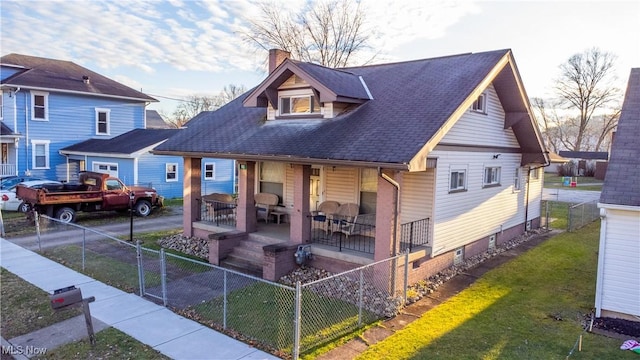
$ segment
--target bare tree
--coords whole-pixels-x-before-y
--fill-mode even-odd
[[[306,6],[295,14],[287,11],[275,2],[262,3],[261,7],[262,15],[259,19],[248,19],[250,30],[242,35],[246,40],[265,50],[276,48],[290,52],[292,57],[297,60],[316,63],[329,67],[344,67],[350,65],[357,53],[369,48],[368,43],[370,32],[364,31],[365,17],[359,1],[341,0],[321,0],[316,2],[308,2]]]
[[[171,115],[163,114],[169,124],[177,128],[184,126],[189,120],[204,111],[213,111],[218,109],[239,96],[246,92],[246,87],[243,85],[230,84],[225,86],[219,94],[214,96],[198,95],[191,95],[178,105]]]
[[[571,150],[580,151],[585,144],[585,138],[594,115],[598,111],[610,110],[614,115],[618,110],[612,110],[608,107],[619,100],[620,91],[612,84],[615,80],[614,69],[615,56],[607,52],[603,52],[596,48],[588,50],[570,57],[566,63],[560,66],[561,74],[556,83],[555,88],[560,99],[560,103],[565,109],[574,111],[578,115],[574,118],[568,117],[569,121],[573,119],[576,132],[575,138],[570,141],[566,137],[564,141],[571,145]],[[597,138],[604,138],[617,125],[617,116],[610,115],[599,133]]]

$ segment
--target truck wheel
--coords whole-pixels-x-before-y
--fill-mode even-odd
[[[75,210],[69,207],[64,207],[59,209],[56,213],[56,218],[62,222],[65,223],[70,223],[74,221],[76,216]]]
[[[31,206],[29,203],[23,202],[19,205],[18,210],[19,212],[24,213],[28,213],[30,210],[31,212]]]
[[[135,205],[135,210],[137,215],[142,217],[146,217],[150,214],[152,209],[151,204],[149,201],[145,200],[139,200]]]

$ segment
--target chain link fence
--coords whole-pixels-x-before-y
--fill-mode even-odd
[[[599,218],[599,210],[597,206],[597,201],[593,201],[580,203],[571,203],[543,200],[541,203],[541,227],[547,229],[551,229],[551,222],[557,228],[565,229],[570,232],[574,231],[595,221]]]
[[[567,228],[570,233],[591,223],[599,218],[599,210],[597,206],[597,201],[592,201],[588,202],[585,202],[569,206],[568,219],[568,224]]]
[[[406,299],[408,268],[408,253],[305,284],[299,282],[292,286],[273,282],[216,266],[198,259],[144,246],[138,241],[134,244],[80,225],[62,223],[54,218],[36,215],[36,224],[38,247],[42,254],[62,264],[112,286],[137,294],[170,308],[177,313],[215,329],[232,333],[238,338],[257,343],[277,354],[297,358],[303,352],[335,339],[377,320],[395,315]]]

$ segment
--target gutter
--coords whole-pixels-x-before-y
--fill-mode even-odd
[[[392,256],[396,256],[398,254],[397,233],[399,206],[399,202],[400,184],[383,172],[380,167],[378,169],[379,176],[395,187],[396,189],[394,196],[395,208],[394,218],[393,225],[394,223],[393,240],[393,251]]]

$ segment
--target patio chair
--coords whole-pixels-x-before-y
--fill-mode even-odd
[[[228,194],[218,193],[214,193],[203,196],[202,199],[206,206],[206,210],[214,220],[218,220],[222,218],[227,218],[233,216],[235,212],[236,204],[235,200],[232,195]]]
[[[374,228],[375,230],[376,214],[374,213],[369,213],[367,214],[360,214],[356,215],[353,221],[345,222],[341,225],[339,231],[347,236],[347,239],[351,235],[360,235],[372,237],[375,237]]]
[[[341,226],[353,220],[355,216],[359,214],[359,205],[354,203],[344,203],[346,204],[341,204],[336,212],[333,216],[333,226],[337,227],[337,232],[341,227]],[[331,231],[335,231],[332,228]]]
[[[317,211],[312,211],[312,229],[320,228],[329,233],[329,219],[336,213],[340,205],[337,201],[324,201],[318,205]]]
[[[271,212],[279,202],[278,195],[270,193],[258,193],[254,195],[255,204],[257,213],[256,215],[258,220],[262,219],[265,220],[265,223],[268,223]]]

